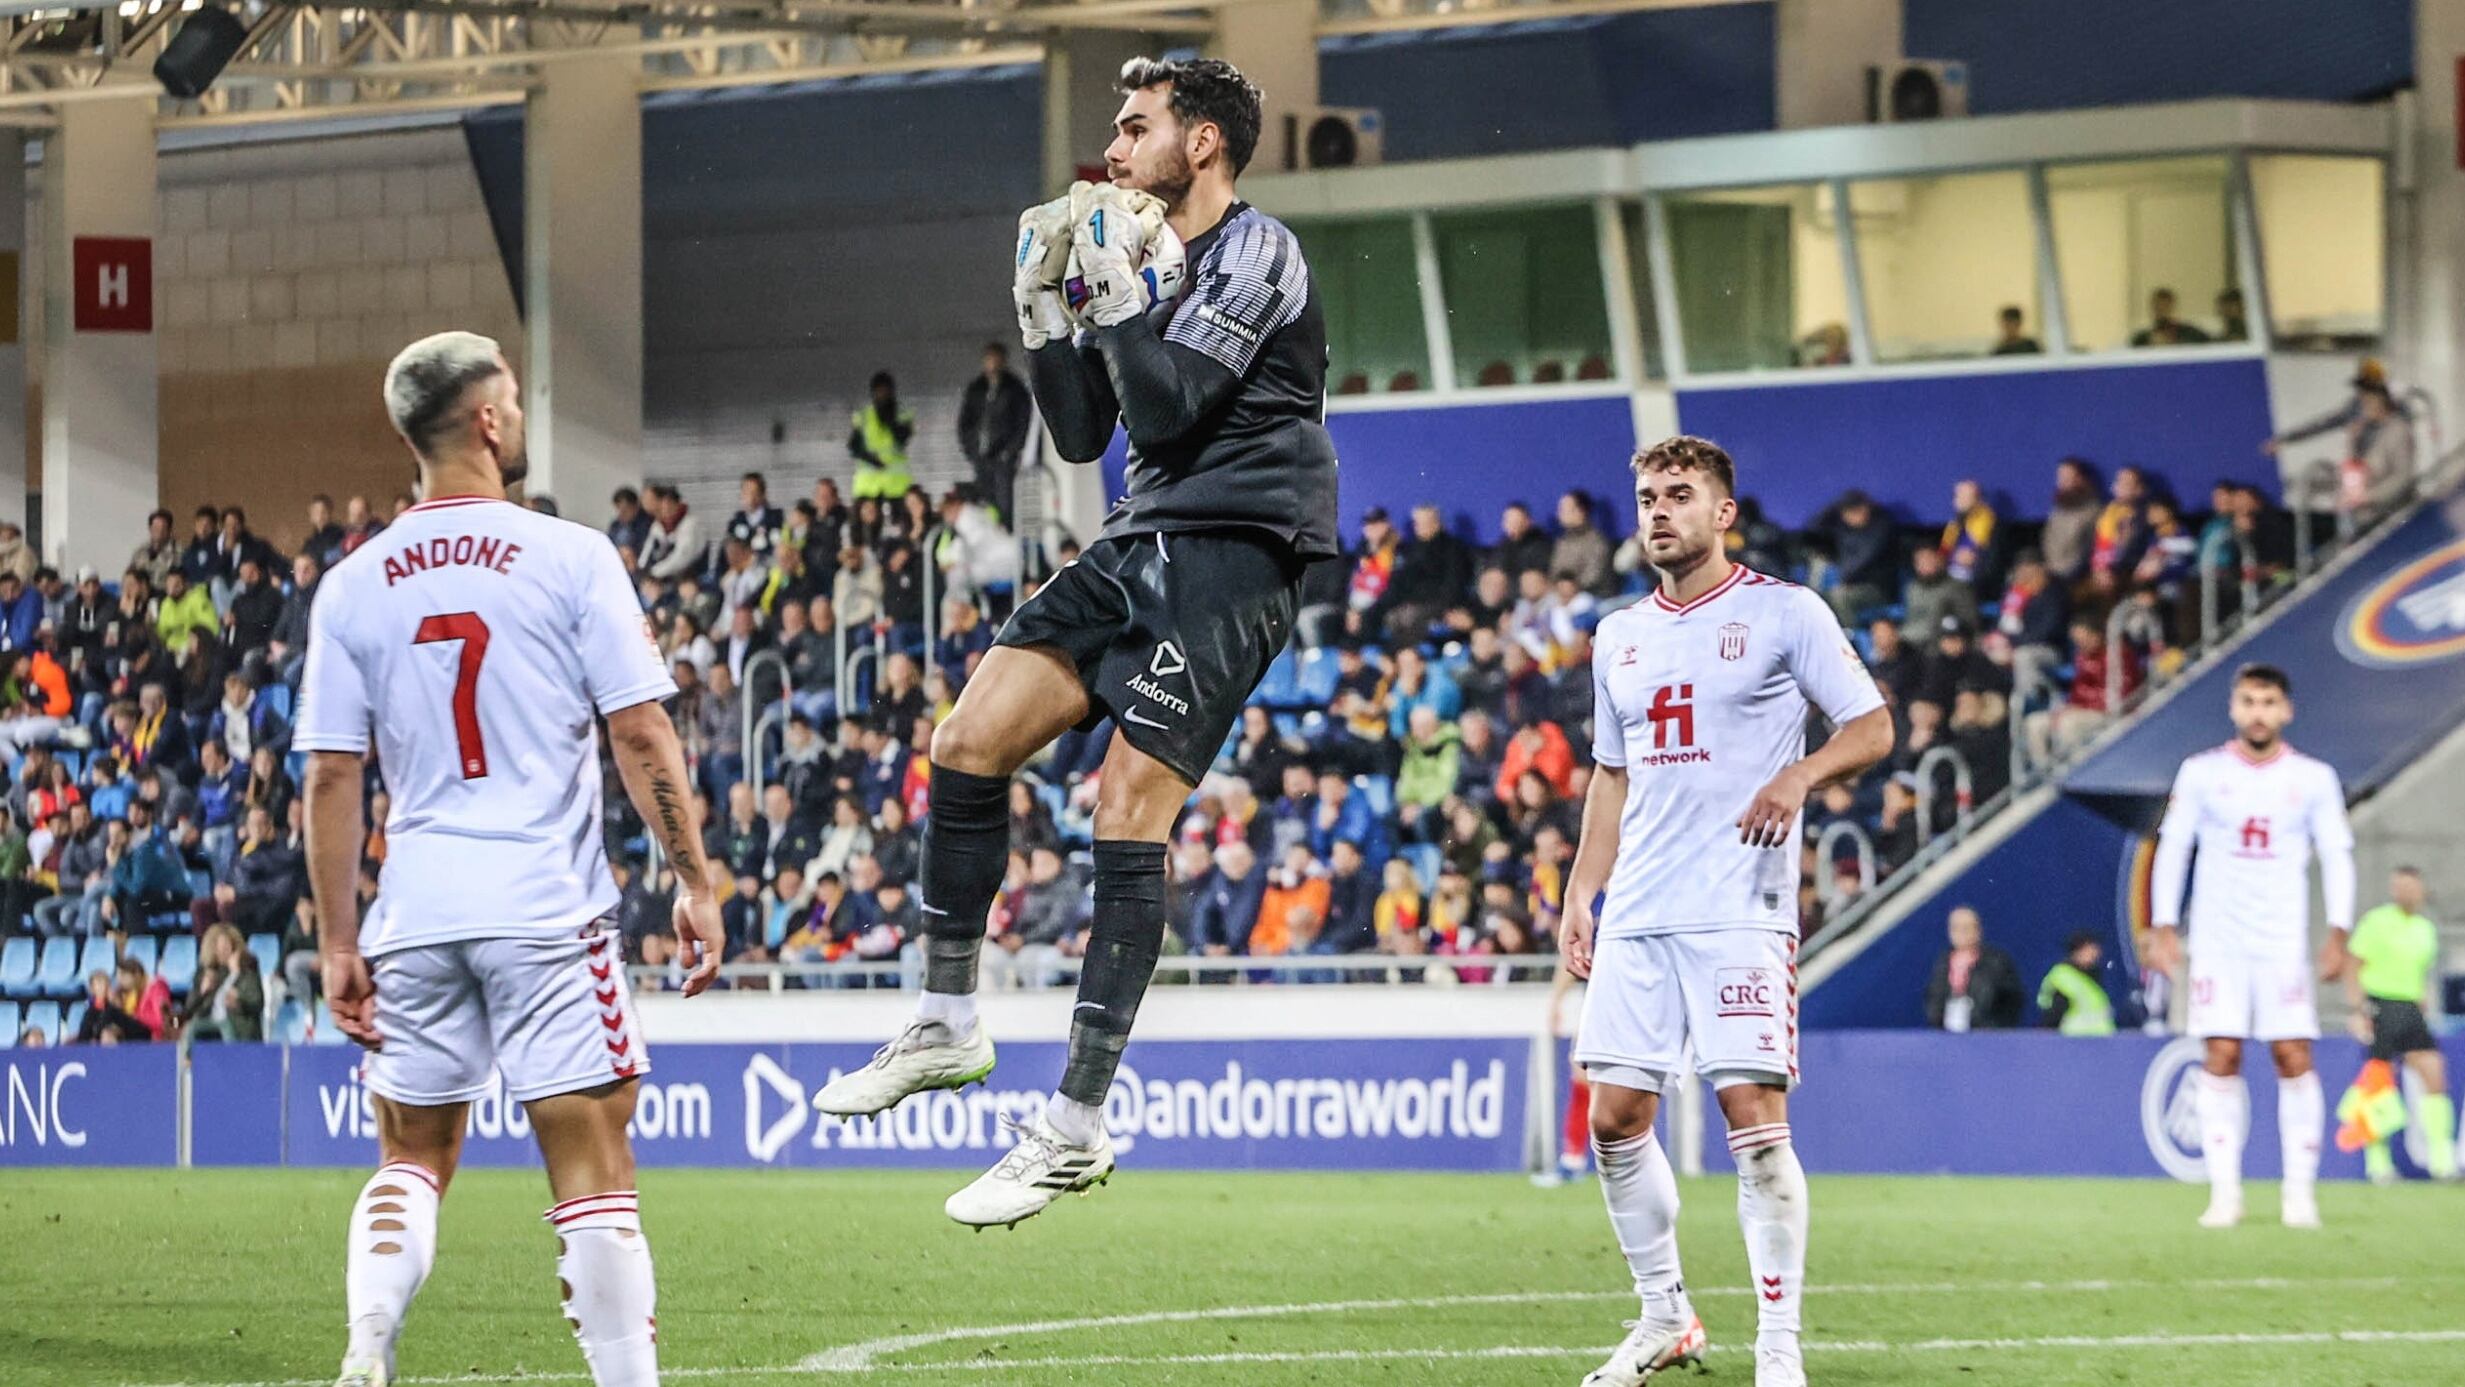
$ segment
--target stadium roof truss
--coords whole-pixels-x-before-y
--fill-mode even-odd
[[[160,96],[165,126],[206,126],[472,108],[520,102],[544,65],[595,55],[638,59],[645,92],[729,88],[984,67],[1041,60],[1047,39],[1074,31],[1103,30],[1157,35],[1166,42],[1197,46],[1213,33],[1218,10],[1261,0],[394,0],[354,6],[227,0],[249,29],[241,51],[207,92],[191,102]],[[46,5],[0,0],[0,124],[46,126],[60,104],[156,90],[150,67],[183,18],[205,0],[130,0]],[[1317,0],[1322,36],[1553,19],[1725,3],[1741,0]]]

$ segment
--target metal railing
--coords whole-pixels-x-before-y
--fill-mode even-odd
[[[1973,776],[1965,756],[1954,747],[1939,744],[1922,755],[1914,769],[1918,784],[1916,790],[1917,836],[1921,847],[1935,837],[1935,807],[1940,788],[1940,770],[1947,765],[1951,768],[1954,793],[1954,835],[1964,834],[1970,825],[1973,808]]]
[[[923,662],[929,669],[935,658],[941,619],[940,602],[941,572],[936,551],[942,538],[956,533],[936,520],[924,533],[919,543],[919,562],[923,568],[920,577],[922,608]]]
[[[747,658],[738,690],[742,743],[741,750],[749,766],[755,756],[759,717],[765,709],[757,704],[752,694],[757,672],[767,664],[776,666],[781,690],[779,702],[785,703],[792,692],[792,676],[784,653],[775,649],[758,652]],[[757,793],[761,785],[756,782]]]
[[[1452,955],[1331,954],[1256,956],[1169,955],[1158,960],[1154,980],[1160,985],[1246,986],[1326,982],[1456,985],[1499,985],[1550,981],[1560,964],[1556,954]],[[922,959],[904,957],[892,959],[723,964],[720,981],[735,991],[829,990],[870,988],[912,990],[921,987]],[[986,990],[1056,990],[1073,985],[1084,960],[1072,958],[1000,961],[987,957],[984,969]],[[638,990],[672,990],[683,978],[677,967],[628,964],[628,976]],[[1005,989],[995,984],[1014,975],[1019,986]],[[1041,982],[1027,975],[1045,974]]]

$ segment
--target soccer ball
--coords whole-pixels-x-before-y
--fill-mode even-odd
[[[1144,287],[1145,307],[1176,301],[1187,288],[1186,248],[1171,227],[1164,225],[1138,258],[1139,278]],[[1064,300],[1074,317],[1082,313],[1088,298],[1077,250],[1073,245],[1064,282]]]

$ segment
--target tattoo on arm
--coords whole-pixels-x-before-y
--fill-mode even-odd
[[[663,769],[652,769],[649,775],[649,793],[657,812],[663,845],[672,863],[680,874],[700,866],[700,847],[691,832],[691,813],[677,787]]]

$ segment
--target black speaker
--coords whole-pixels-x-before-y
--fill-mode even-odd
[[[173,35],[153,67],[153,73],[169,95],[187,100],[205,92],[244,45],[249,31],[243,21],[228,10],[207,6],[194,11]]]

